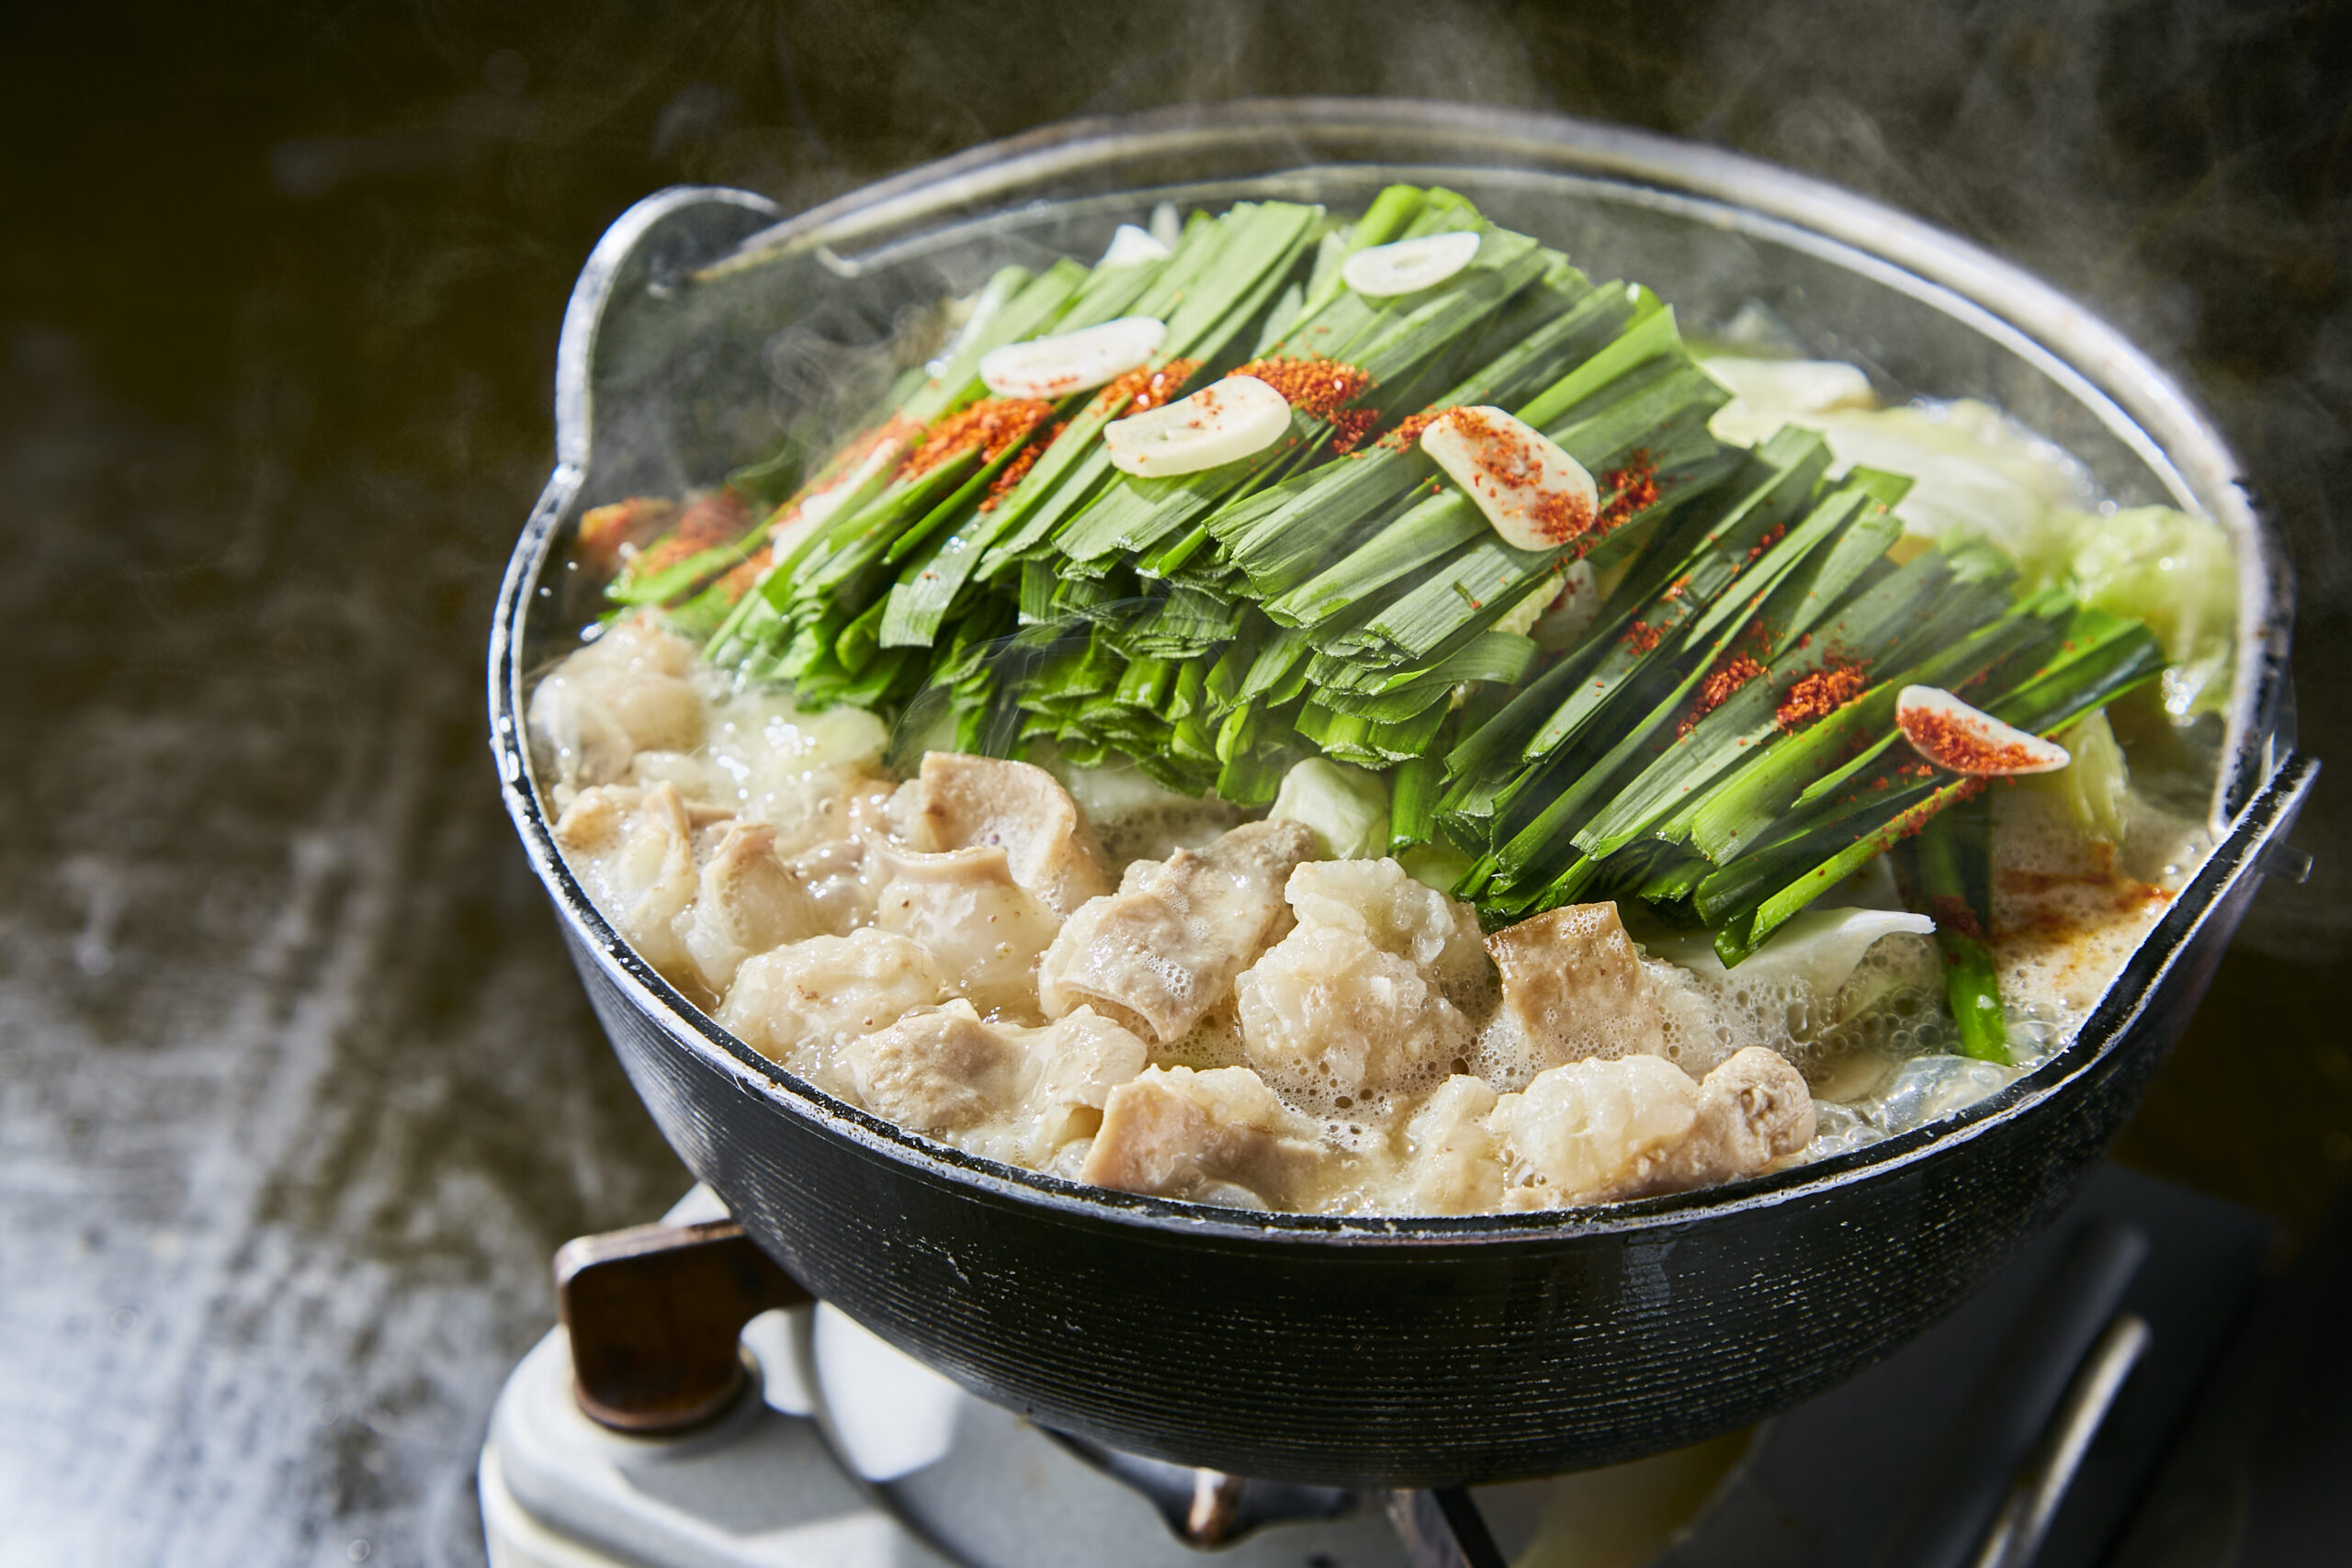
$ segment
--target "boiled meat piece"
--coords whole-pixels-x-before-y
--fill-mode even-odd
[[[1395,859],[1311,862],[1296,867],[1285,886],[1285,897],[1300,923],[1345,929],[1361,933],[1380,949],[1409,960],[1455,999],[1486,989],[1492,976],[1475,908],[1412,878]]]
[[[1816,1127],[1813,1102],[1803,1075],[1776,1051],[1751,1045],[1737,1052],[1708,1074],[1702,1085],[1695,1125],[1659,1174],[1657,1190],[1677,1190],[1713,1185],[1761,1171],[1779,1159],[1800,1151],[1812,1142]]]
[[[1345,1110],[1360,1100],[1397,1089],[1423,1087],[1470,1049],[1472,1026],[1412,963],[1374,946],[1358,932],[1334,927],[1301,925],[1237,979],[1236,991],[1249,1062],[1303,1103]]]
[[[1492,1087],[1475,1076],[1454,1075],[1434,1090],[1405,1124],[1400,1171],[1404,1179],[1399,1212],[1419,1214],[1457,1214],[1491,1212],[1501,1204],[1505,1178],[1501,1147],[1487,1123],[1499,1099]]]
[[[981,1136],[956,1140],[975,1151],[1043,1169],[1056,1165],[1057,1156],[1093,1135],[1102,1122],[1102,1109],[1114,1089],[1141,1074],[1148,1065],[1148,1047],[1133,1032],[1082,1007],[1052,1024],[1035,1030],[999,1023],[998,1032],[1019,1045],[1023,1055],[1022,1083],[1016,1112]]]
[[[1114,1089],[1142,1074],[1148,1063],[1148,1046],[1136,1034],[1087,1007],[1081,1007],[1043,1029],[1026,1032],[1024,1044],[1035,1070],[1035,1081],[1027,1097],[1041,1107],[1082,1108],[1101,1111]]]
[[[1110,891],[1100,848],[1067,791],[1048,772],[1028,763],[962,754],[933,752],[924,756],[918,774],[892,803],[893,822],[902,838],[917,851],[949,852],[978,847],[1001,848],[1014,883],[1038,898],[1056,917],[1066,917],[1089,899]]]
[[[887,1028],[911,1010],[936,1006],[947,998],[947,976],[927,950],[904,936],[863,927],[845,937],[816,937],[744,961],[717,1018],[719,1023],[763,1055],[834,1092],[845,1085],[837,1057],[843,1044]]]
[[[1496,1026],[1512,1031],[1521,1050],[1540,1067],[1598,1057],[1659,1054],[1664,1044],[1663,1021],[1649,994],[1639,953],[1623,927],[1614,903],[1564,906],[1497,932],[1487,943],[1501,976],[1502,1003]]]
[[[700,972],[678,937],[675,927],[694,901],[700,886],[695,861],[693,826],[685,804],[673,785],[662,784],[646,791],[625,785],[593,786],[578,793],[554,826],[555,836],[591,901],[622,938],[667,979],[693,989],[700,987]]]
[[[869,1110],[907,1130],[933,1135],[967,1130],[1009,1114],[1020,1098],[1023,1055],[1019,1047],[982,1021],[969,1003],[957,998],[940,1009],[910,1012],[887,1029],[845,1045],[842,1056],[857,1094]]]
[[[1204,1071],[1154,1067],[1109,1092],[1101,1126],[1080,1172],[1080,1180],[1109,1189],[1248,1207],[1290,1208],[1326,1159],[1315,1122],[1285,1106],[1255,1073],[1242,1066]]]
[[[869,876],[867,842],[858,838],[846,838],[821,842],[793,857],[788,863],[822,920],[822,934],[844,935],[854,927],[867,921],[874,912],[880,886]]]
[[[1038,957],[1054,940],[1061,921],[1043,900],[1016,882],[1002,846],[977,846],[943,853],[911,853],[877,842],[870,849],[889,878],[878,889],[874,924],[920,942],[938,959],[954,988],[980,1009],[1025,1021],[1038,1021],[1035,977]]]
[[[811,895],[807,880],[779,858],[775,848],[775,829],[767,823],[733,822],[715,830],[720,837],[699,872],[698,891],[692,905],[673,920],[673,931],[708,990],[715,996],[726,993],[744,958],[828,932],[831,921]]]
[[[1084,1008],[1044,1029],[983,1020],[969,1002],[960,998],[906,1014],[888,1028],[845,1043],[840,1055],[848,1081],[867,1108],[899,1125],[987,1156],[1035,1167],[1046,1167],[1065,1145],[1091,1137],[1101,1122],[1101,1108],[1114,1089],[1145,1070],[1147,1049],[1135,1035]]]
[[[632,759],[641,750],[689,752],[702,741],[706,721],[703,699],[686,678],[695,656],[693,647],[640,617],[617,622],[597,639],[569,657],[533,691],[526,717],[530,733],[553,761],[555,805],[567,808],[578,789],[628,778]]]
[[[1487,966],[1474,911],[1410,878],[1395,860],[1302,863],[1291,874],[1284,892],[1298,924],[1235,981],[1248,1059],[1299,1103],[1346,1111],[1365,1097],[1425,1087],[1442,1077],[1471,1047],[1474,1027],[1444,990],[1481,986]]]
[[[1085,1003],[1135,1031],[1166,1043],[1181,1040],[1231,988],[1234,976],[1259,954],[1288,915],[1281,892],[1293,869],[1314,853],[1314,832],[1296,821],[1264,821],[1244,825],[1221,836],[1203,853],[1182,849],[1165,862],[1136,862],[1128,867],[1117,893],[1088,901],[1067,921],[1039,965],[1039,998],[1048,1017],[1057,1017]]]
[[[1542,1208],[1605,1201],[1708,1185],[1757,1172],[1811,1141],[1813,1108],[1801,1076],[1773,1051],[1752,1046],[1735,1055],[1701,1083],[1662,1058],[1642,1055],[1570,1063],[1538,1074],[1523,1093],[1502,1097],[1487,1121],[1512,1156],[1512,1187],[1503,1195],[1508,1207]]]
[[[1608,1201],[1643,1191],[1697,1123],[1699,1085],[1679,1068],[1657,1056],[1634,1055],[1610,1060],[1583,1060],[1553,1067],[1537,1075],[1522,1093],[1503,1097],[1487,1121],[1513,1156],[1514,1188],[1506,1198],[1514,1207],[1538,1208]]]

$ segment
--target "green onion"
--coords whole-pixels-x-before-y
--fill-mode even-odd
[[[1944,964],[1946,996],[1960,1033],[1962,1055],[2009,1066],[2006,1020],[1995,962],[1986,942],[1991,928],[1992,821],[1988,800],[1981,792],[1941,813],[1895,850],[1896,870],[1911,903],[1936,920],[1936,942]]]

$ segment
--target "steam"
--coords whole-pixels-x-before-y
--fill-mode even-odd
[[[798,209],[926,159],[1069,116],[1289,94],[1389,95],[1553,110],[1642,125],[1779,161],[1885,200],[2010,255],[2100,311],[2186,380],[2233,438],[2290,542],[2301,581],[2298,624],[2307,672],[2352,635],[2352,549],[2334,498],[2352,492],[2352,259],[2332,227],[2352,162],[2331,151],[2351,88],[2322,69],[2321,20],[2291,10],[2256,16],[2181,1],[1889,7],[1863,1],[1611,11],[1456,1],[1409,6],[1204,0],[1185,7],[919,7],[878,0],[857,7],[748,8],[701,23],[707,80],[671,87],[659,152],[666,175],[746,185]],[[2281,954],[2312,959],[2352,950],[2352,837],[2322,818],[2298,831],[2319,863],[2311,885],[2267,892],[2243,940]],[[2303,744],[2321,756],[2352,757],[2352,709],[2305,681]],[[533,61],[533,107],[577,101],[559,69]]]

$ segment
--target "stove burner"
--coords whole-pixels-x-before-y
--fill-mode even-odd
[[[1322,1520],[1340,1517],[1357,1511],[1363,1502],[1361,1493],[1342,1488],[1299,1485],[1235,1477],[1213,1470],[1193,1469],[1122,1452],[1080,1438],[1045,1429],[1047,1437],[1092,1467],[1133,1488],[1152,1502],[1177,1538],[1192,1547],[1206,1549],[1229,1544],[1266,1524],[1293,1520]]]
[[[1220,1568],[1491,1568],[1585,1560],[1611,1531],[1630,1531],[1607,1560],[1688,1567],[1975,1563],[1980,1568],[2068,1568],[2098,1562],[2117,1534],[2250,1289],[2268,1234],[2259,1220],[2211,1200],[2107,1167],[2093,1176],[2080,1202],[1955,1317],[1856,1381],[1757,1430],[1635,1464],[1539,1483],[1437,1493],[1362,1493],[1243,1480],[1141,1459],[1045,1431],[970,1396],[799,1290],[699,1192],[662,1225],[571,1243],[558,1259],[566,1336],[552,1334],[520,1366],[501,1399],[482,1462],[483,1511],[495,1568],[602,1568],[608,1562],[761,1568],[822,1561],[830,1568],[1198,1563],[1197,1550],[1216,1546]]]

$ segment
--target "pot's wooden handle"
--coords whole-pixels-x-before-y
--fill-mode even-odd
[[[739,1338],[744,1324],[762,1311],[807,1303],[813,1297],[768,1257],[730,1220],[684,1225],[646,1225],[576,1239],[558,1250],[554,1265],[560,1315],[570,1337],[578,1404],[591,1419],[616,1430],[642,1436],[676,1432],[710,1419],[726,1410],[748,1382]]]

